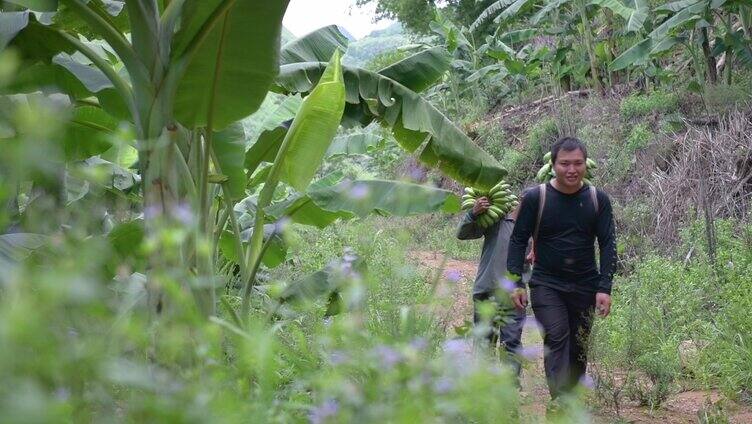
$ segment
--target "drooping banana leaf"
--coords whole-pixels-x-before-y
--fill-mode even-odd
[[[498,0],[487,7],[470,26],[470,31],[475,31],[479,27],[486,21],[499,14],[502,10],[515,2],[517,0]]]
[[[288,217],[296,223],[324,228],[339,218],[348,219],[356,216],[363,217],[372,213],[405,216],[436,212],[454,213],[459,211],[459,199],[449,191],[416,184],[392,181],[376,180],[345,180],[336,185],[309,190],[305,195],[298,195],[284,201],[272,205],[265,210],[268,214],[277,218]]]
[[[437,109],[418,94],[393,80],[377,73],[355,67],[343,67],[348,106],[346,113],[348,119],[364,125],[377,120],[390,126],[397,140],[406,151],[417,153],[421,161],[440,170],[464,184],[488,189],[505,176],[506,172],[495,159],[482,150]],[[281,92],[298,93],[308,93],[314,86],[327,64],[319,62],[308,62],[281,66],[276,88]]]
[[[330,25],[316,30],[297,39],[291,41],[282,46],[280,53],[280,65],[302,62],[317,61],[328,61],[338,48],[341,52],[346,52],[349,41],[347,37],[340,31],[338,26],[334,25]]]
[[[419,93],[431,86],[444,75],[450,65],[451,59],[447,51],[442,47],[433,47],[410,56],[378,71],[378,73],[399,83],[409,89]]]

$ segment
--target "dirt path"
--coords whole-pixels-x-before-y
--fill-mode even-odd
[[[728,415],[731,423],[745,424],[752,423],[752,409],[737,405],[725,399],[716,391],[685,391],[671,396],[656,410],[623,402],[619,415],[605,408],[592,407],[591,414],[592,422],[597,424],[616,423],[666,423],[673,424],[698,423],[700,413],[710,404],[721,404]],[[436,294],[443,311],[444,323],[451,336],[455,336],[454,328],[459,327],[472,318],[471,296],[473,283],[477,268],[477,262],[447,258],[441,252],[425,251],[414,251],[409,254],[410,260],[422,268],[436,272],[441,271],[442,276],[437,283]],[[521,384],[522,410],[525,423],[545,423],[545,411],[549,396],[545,381],[543,366],[543,348],[542,339],[533,317],[529,315],[523,331],[523,344],[527,362],[524,366]],[[588,402],[591,406],[596,402]]]

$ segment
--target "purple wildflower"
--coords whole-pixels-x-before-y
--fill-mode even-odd
[[[529,330],[533,330],[542,331],[542,326],[534,317],[530,316],[531,317],[527,317],[524,323],[524,329]]]
[[[472,352],[472,346],[466,340],[462,339],[452,339],[445,342],[443,346],[445,352],[450,355],[456,356],[467,355]]]
[[[426,174],[425,170],[419,167],[415,167],[410,170],[409,173],[410,178],[416,181],[421,181],[425,178]]]
[[[424,350],[427,346],[428,344],[425,338],[421,337],[417,337],[410,342],[410,346],[414,349],[420,351]]]
[[[372,350],[372,353],[378,358],[381,363],[383,367],[388,369],[392,368],[402,360],[402,356],[399,352],[388,346],[384,345],[379,345]]]
[[[529,360],[534,360],[541,356],[544,352],[543,346],[539,344],[540,345],[526,346],[518,350],[518,354],[523,357]]]
[[[504,276],[501,280],[501,288],[508,292],[513,292],[517,287],[515,283],[509,279],[505,277]]]
[[[454,283],[458,282],[461,279],[462,275],[460,271],[456,269],[449,269],[444,272],[444,276],[447,281]]]
[[[343,250],[343,256],[342,258],[344,262],[346,262],[350,263],[355,262],[358,258],[358,256],[356,252],[353,248],[349,247],[345,247]]]
[[[369,189],[367,185],[360,183],[354,185],[350,192],[350,197],[353,199],[359,200],[367,197],[369,193]]]
[[[147,206],[144,210],[144,217],[147,219],[152,219],[161,216],[163,211],[161,206],[157,204]]]
[[[331,364],[335,366],[343,364],[349,361],[349,357],[346,353],[342,351],[337,350],[332,352],[331,352],[329,356],[329,360]]]
[[[452,380],[446,377],[442,377],[435,381],[433,386],[433,390],[438,394],[446,394],[450,392],[454,389],[454,384]]]
[[[55,398],[59,401],[64,402],[70,399],[70,394],[71,394],[69,389],[65,387],[57,387],[54,393]]]
[[[286,216],[285,216],[277,220],[274,224],[274,232],[278,234],[284,232],[287,227],[291,222],[290,218]]]
[[[595,382],[593,378],[589,374],[585,374],[580,378],[579,383],[583,385],[585,387],[589,389],[593,389],[595,386]]]
[[[172,211],[172,216],[177,220],[187,226],[192,225],[194,221],[194,215],[189,204],[183,203],[179,203]]]
[[[312,424],[322,424],[326,422],[329,417],[336,415],[339,409],[339,403],[334,399],[327,399],[320,405],[311,410],[309,414],[309,422]]]

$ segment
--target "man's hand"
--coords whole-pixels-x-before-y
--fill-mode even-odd
[[[476,200],[472,210],[473,216],[477,216],[481,214],[486,212],[490,206],[490,201],[485,197],[481,197],[477,199]]]
[[[604,293],[596,293],[596,300],[595,305],[598,316],[602,317],[606,317],[609,315],[611,306],[611,295]]]
[[[525,262],[531,265],[533,265],[535,262],[535,252],[532,248],[529,253],[527,255],[525,259]]]
[[[526,289],[522,288],[516,288],[511,295],[512,300],[516,308],[520,310],[525,310],[527,306],[528,299],[527,298],[527,293]]]

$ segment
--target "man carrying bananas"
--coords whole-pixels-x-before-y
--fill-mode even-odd
[[[507,261],[508,279],[519,286],[512,296],[515,305],[521,309],[526,308],[527,296],[524,284],[521,280],[528,241],[532,236],[534,265],[530,283],[530,295],[533,311],[544,332],[544,367],[552,400],[572,390],[585,374],[587,343],[594,311],[604,317],[609,314],[611,303],[610,293],[616,262],[616,243],[611,204],[608,194],[582,182],[587,170],[587,149],[577,138],[566,137],[557,141],[550,150],[555,178],[524,193],[519,214],[510,241]],[[599,269],[596,265],[594,243],[597,237],[599,248]]]
[[[487,334],[486,339],[493,348],[499,340],[509,356],[510,362],[517,377],[516,381],[519,387],[519,376],[522,369],[517,355],[522,347],[521,336],[526,314],[524,310],[516,310],[509,294],[516,287],[503,287],[502,282],[506,273],[507,248],[519,207],[515,197],[510,200],[509,207],[514,207],[506,216],[502,215],[500,220],[496,220],[488,225],[482,219],[487,219],[489,211],[492,206],[492,192],[473,199],[473,207],[463,217],[458,228],[457,237],[462,240],[484,238],[479,266],[473,288],[474,322],[477,325],[490,319],[481,312],[483,304],[491,305],[493,315],[490,320],[491,327]]]

